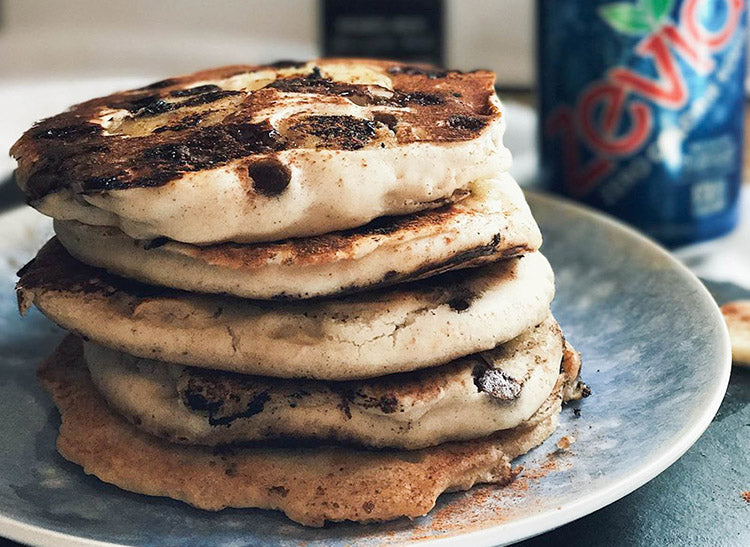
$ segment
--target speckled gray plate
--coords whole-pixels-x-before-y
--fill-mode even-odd
[[[653,478],[683,454],[709,424],[725,392],[730,370],[729,341],[714,301],[696,278],[661,249],[621,225],[582,208],[536,194],[529,199],[546,238],[544,248],[556,271],[558,292],[553,308],[568,337],[584,355],[584,376],[594,391],[591,398],[564,410],[558,433],[520,461],[525,469],[520,479],[508,489],[485,487],[441,497],[435,510],[425,518],[377,525],[340,524],[320,529],[302,528],[275,512],[255,510],[226,510],[219,513],[202,512],[177,502],[127,493],[90,477],[57,455],[53,447],[59,420],[56,410],[35,383],[34,368],[63,334],[35,311],[23,320],[16,316],[13,288],[15,270],[31,255],[49,233],[49,223],[32,211],[18,210],[0,217],[0,413],[0,533],[23,541],[44,544],[107,542],[130,544],[191,545],[195,544],[362,545],[434,541],[475,546],[511,542],[543,532],[589,513],[621,497]],[[557,450],[556,445],[564,435],[576,441],[566,450]]]

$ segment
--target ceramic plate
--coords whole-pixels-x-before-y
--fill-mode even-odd
[[[525,470],[509,488],[482,487],[441,497],[434,511],[424,518],[374,525],[339,524],[320,529],[306,529],[271,511],[230,509],[217,513],[201,512],[178,502],[127,493],[87,475],[57,455],[53,446],[60,419],[52,404],[36,385],[33,369],[62,336],[62,332],[35,311],[23,320],[17,316],[13,285],[16,271],[49,234],[49,223],[31,210],[15,210],[0,217],[0,407],[0,535],[40,544],[108,542],[121,544],[159,545],[323,545],[437,543],[477,546],[512,542],[550,530],[617,500],[657,475],[684,453],[707,427],[725,393],[730,371],[729,341],[716,305],[699,281],[662,249],[616,222],[588,210],[542,195],[532,195],[529,200],[545,235],[544,250],[556,271],[558,292],[553,309],[568,338],[584,354],[584,375],[594,395],[563,410],[560,429],[546,442],[520,460]]]

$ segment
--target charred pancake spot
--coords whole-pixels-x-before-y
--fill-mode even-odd
[[[185,89],[180,89],[170,92],[170,96],[177,97],[188,97],[202,94],[210,92],[221,91],[222,89],[216,85],[212,84],[205,84],[207,85],[198,86]]]
[[[268,197],[274,197],[282,194],[289,184],[291,179],[291,170],[277,159],[273,158],[267,158],[252,163],[248,166],[247,171],[249,176],[252,180],[253,187],[258,193]]]
[[[170,143],[157,146],[148,150],[144,154],[144,158],[148,160],[152,160],[175,164],[181,167],[185,167],[189,164],[194,162],[195,159],[193,150],[187,144],[174,143]]]
[[[315,93],[330,94],[330,90],[345,86],[337,86],[332,80],[321,78],[318,72],[318,78],[312,74],[307,76],[301,77],[280,78],[269,84],[268,88],[276,89],[283,92],[308,93]]]
[[[121,177],[118,175],[111,175],[113,176],[101,177],[91,177],[84,182],[84,187],[88,190],[107,190],[116,189],[121,187]]]
[[[177,107],[177,103],[168,102],[158,95],[149,95],[126,102],[122,106],[131,112],[134,117],[142,117],[159,115],[173,110]]]
[[[121,102],[118,106],[131,112],[134,119],[155,116],[183,108],[194,107],[214,102],[225,98],[243,93],[239,91],[224,90],[214,85],[207,85],[183,90],[176,90],[169,94],[176,100],[168,101],[163,97],[157,94],[149,95]]]
[[[281,136],[271,125],[267,120],[260,123],[244,123],[228,126],[227,130],[230,136],[242,145],[246,150],[260,152],[284,149],[284,142]]]
[[[421,106],[431,106],[442,105],[445,101],[443,97],[437,94],[432,93],[418,92],[405,93],[397,92],[392,99],[394,103],[400,106],[418,105]]]
[[[209,112],[200,113],[187,116],[172,124],[158,127],[153,130],[154,133],[159,133],[167,131],[181,131],[195,127],[200,124],[206,114],[212,113],[214,111],[207,111]]]
[[[365,146],[376,134],[376,122],[347,115],[336,115],[332,116],[310,116],[289,128],[289,133],[303,139],[307,135],[317,137],[319,148],[335,148],[347,150],[356,150]]]
[[[434,68],[426,68],[415,66],[403,66],[395,65],[387,69],[387,72],[392,75],[396,75],[401,74],[413,76],[424,76],[431,79],[445,78],[450,72],[450,71]]]
[[[333,96],[341,96],[360,106],[364,106],[377,103],[378,102],[366,88],[358,85],[335,82],[322,76],[317,66],[310,75],[302,77],[279,78],[266,87],[276,89],[283,92],[300,93],[312,93]]]
[[[478,118],[466,115],[454,115],[448,118],[448,124],[451,128],[469,131],[477,131],[481,129],[486,125],[485,121]]]
[[[233,96],[243,93],[239,91],[225,90],[219,89],[217,90],[211,91],[192,96],[186,100],[180,102],[176,104],[176,108],[184,108],[198,106],[218,101],[227,97]]]
[[[94,135],[101,131],[101,127],[95,124],[87,123],[83,123],[76,125],[69,125],[61,127],[46,128],[41,128],[33,133],[33,138],[38,139],[59,139],[64,141],[77,139]]]
[[[488,368],[483,371],[479,370],[475,370],[475,384],[479,390],[486,393],[496,399],[503,401],[511,401],[519,397],[522,387],[520,383],[502,371],[496,369]]]

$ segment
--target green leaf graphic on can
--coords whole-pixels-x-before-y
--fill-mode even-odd
[[[657,29],[661,24],[662,20],[669,16],[675,0],[640,0],[636,3],[624,2],[617,2],[601,6],[598,10],[600,17],[616,31],[631,36],[641,36]]]
[[[660,22],[669,15],[674,5],[674,0],[640,0],[639,3],[647,12],[651,19],[656,23]]]

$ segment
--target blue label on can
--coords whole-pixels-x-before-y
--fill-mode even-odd
[[[738,191],[742,174],[744,84],[746,60],[746,8],[744,0],[542,0],[538,1],[542,160],[542,177],[549,187],[622,217],[670,245],[719,235],[736,223]]]

